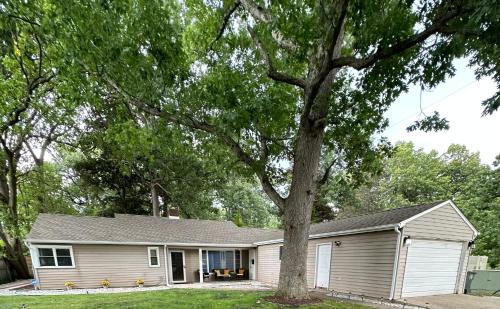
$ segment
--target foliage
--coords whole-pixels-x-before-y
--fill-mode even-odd
[[[237,226],[266,227],[278,227],[279,223],[279,219],[277,215],[276,207],[268,200],[260,190],[256,189],[258,185],[253,182],[251,182],[236,178],[217,191],[217,199],[223,211],[222,215],[224,219],[233,221]]]

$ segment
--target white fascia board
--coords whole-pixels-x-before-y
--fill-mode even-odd
[[[63,240],[56,240],[34,239],[27,239],[26,242],[32,244],[88,244],[111,245],[144,245],[161,246],[165,245],[170,246],[195,247],[207,247],[230,248],[250,248],[255,247],[255,245],[249,244],[229,244],[207,243],[195,243],[169,242],[165,243],[151,242],[130,242],[108,241],[85,241]]]
[[[373,227],[357,229],[348,230],[336,232],[332,232],[316,234],[309,235],[309,239],[314,239],[338,236],[357,234],[363,233],[380,231],[387,230],[392,230],[398,224],[389,224],[387,225],[377,226]],[[263,245],[274,244],[283,242],[283,239],[276,239],[272,240],[265,241],[253,243],[256,245]]]
[[[130,242],[108,241],[92,241],[70,240],[57,240],[35,239],[27,239],[27,242],[31,244],[98,244],[107,245],[105,244],[112,245],[148,245],[159,246],[164,245],[164,243],[146,242]]]
[[[424,211],[399,223],[399,227],[403,227],[408,223],[433,211],[447,205],[450,205],[459,215],[466,224],[470,227],[473,232],[475,238],[479,233],[466,217],[464,215],[460,210],[451,200],[448,200]]]

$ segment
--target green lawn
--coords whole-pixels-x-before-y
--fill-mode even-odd
[[[113,294],[73,295],[43,296],[0,296],[0,308],[19,308],[23,305],[29,309],[33,308],[42,309],[73,308],[90,308],[94,309],[103,308],[191,308],[280,308],[284,307],[267,302],[263,298],[273,293],[267,292],[249,292],[237,291],[176,289],[172,290]],[[299,308],[324,308],[347,309],[369,309],[370,307],[334,301],[335,300],[328,300],[319,304],[308,306],[303,306]]]

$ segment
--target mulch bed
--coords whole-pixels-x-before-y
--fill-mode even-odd
[[[280,297],[272,296],[268,296],[264,298],[265,300],[270,302],[283,305],[294,306],[306,305],[319,303],[323,301],[322,299],[314,297],[312,297],[309,299],[287,299]]]

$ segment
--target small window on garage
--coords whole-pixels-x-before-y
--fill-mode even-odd
[[[157,247],[148,247],[148,252],[149,266],[152,267],[158,267],[160,266],[159,257],[159,248]]]

